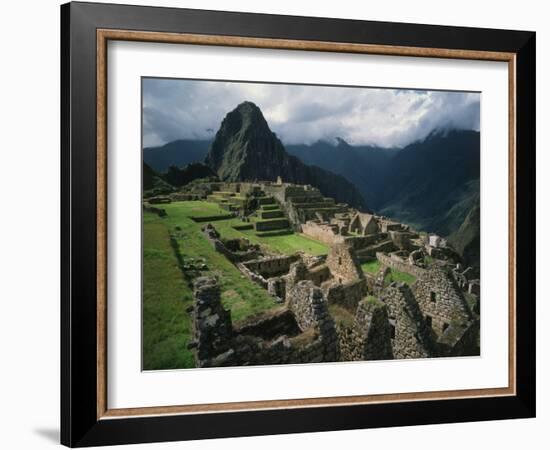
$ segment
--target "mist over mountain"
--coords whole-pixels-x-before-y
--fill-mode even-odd
[[[279,176],[286,182],[301,184],[310,184],[316,187],[325,195],[358,208],[366,210],[367,204],[358,189],[347,179],[328,170],[305,164],[298,158],[287,153],[283,144],[270,129],[261,111],[254,103],[244,102],[239,105],[224,118],[206,157],[204,162],[224,181],[243,181],[266,180],[276,181]]]

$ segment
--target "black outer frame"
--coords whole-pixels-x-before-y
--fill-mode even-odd
[[[535,33],[531,32],[319,18],[72,2],[61,6],[61,355],[61,443],[71,447],[321,431],[535,417],[535,100]],[[516,293],[516,373],[517,395],[512,396],[305,408],[107,419],[97,420],[97,381],[96,192],[96,32],[98,28],[256,37],[505,52],[516,53],[516,193],[517,278]]]

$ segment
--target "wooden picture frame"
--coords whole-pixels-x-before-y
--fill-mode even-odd
[[[62,260],[61,299],[61,442],[69,446],[84,446],[302,432],[530,417],[535,415],[535,69],[535,33],[529,32],[331,19],[84,3],[76,2],[61,6],[61,142]],[[107,224],[106,219],[107,141],[106,92],[108,40],[116,40],[352,53],[506,61],[509,68],[509,279],[509,383],[507,388],[284,400],[255,402],[217,403],[198,406],[182,405],[127,409],[110,409],[107,404],[106,324]]]

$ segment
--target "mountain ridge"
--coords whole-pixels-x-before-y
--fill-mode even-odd
[[[368,210],[365,200],[357,188],[345,178],[325,169],[312,165],[307,165],[295,156],[289,154],[280,140],[271,130],[260,109],[253,102],[243,102],[225,116],[204,160],[205,164],[215,171],[223,181],[254,181],[259,180],[276,181],[279,176],[286,182],[301,184],[310,184],[318,188],[325,196],[332,197],[339,202],[347,203],[351,206],[364,210]]]
[[[402,148],[383,148],[366,145],[351,145],[341,138],[331,142],[321,140],[310,144],[296,144],[284,145],[269,128],[262,114],[257,120],[258,130],[243,129],[243,120],[254,120],[250,117],[233,117],[231,135],[238,141],[223,163],[223,155],[213,154],[211,162],[227,180],[275,180],[279,170],[284,181],[313,185],[320,188],[324,195],[333,196],[337,200],[370,209],[423,230],[447,236],[457,232],[469,212],[479,200],[480,135],[478,131],[446,129],[434,130],[425,137]],[[144,149],[144,160],[158,172],[166,172],[151,165],[151,154],[158,152],[165,156],[155,155],[155,160],[173,162],[177,165],[177,161],[200,162],[205,159],[215,141],[178,140],[161,147]],[[259,145],[239,149],[245,141],[267,144],[269,158],[265,159],[250,156]],[[361,193],[362,201],[349,200],[349,193],[355,190]]]

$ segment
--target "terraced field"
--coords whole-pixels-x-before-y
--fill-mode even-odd
[[[233,321],[239,321],[251,315],[277,307],[272,297],[264,290],[246,278],[222,255],[214,250],[201,231],[201,226],[208,221],[208,217],[219,217],[228,213],[215,203],[202,201],[187,201],[162,205],[168,214],[164,219],[153,213],[144,212],[143,220],[143,370],[172,369],[194,367],[193,354],[187,347],[191,337],[191,316],[184,310],[193,303],[192,286],[192,275],[213,274],[220,279],[222,290],[222,300],[225,307],[231,311]],[[273,235],[258,236],[254,229],[237,230],[232,227],[247,225],[238,218],[211,221],[224,238],[246,238],[275,252],[288,255],[300,250],[313,255],[326,254],[328,250],[326,245],[299,234]],[[176,245],[181,257],[180,261],[176,256],[173,245]],[[187,272],[187,268],[196,268],[195,273]],[[192,218],[206,221],[199,224]]]

